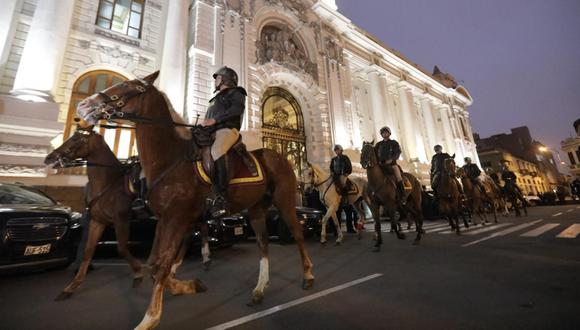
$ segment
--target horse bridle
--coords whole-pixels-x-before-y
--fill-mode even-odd
[[[68,157],[70,153],[77,150],[82,146],[88,143],[88,139],[92,132],[93,131],[77,130],[71,138],[77,140],[80,135],[80,140],[75,142],[72,146],[67,147],[60,151],[58,156],[57,161],[61,167],[72,167],[71,165],[75,160]]]
[[[371,144],[367,144],[365,145],[369,145],[372,150],[372,157],[368,157],[371,159],[367,159],[364,163],[361,159],[361,165],[363,169],[373,168],[373,167],[377,166],[378,162],[376,160],[376,155],[373,147]]]
[[[137,119],[139,116],[123,112],[122,109],[130,100],[137,96],[140,96],[140,103],[142,103],[144,95],[150,87],[150,84],[143,80],[138,79],[139,84],[136,85],[134,89],[129,90],[129,92],[125,93],[120,96],[116,94],[110,95],[103,91],[97,93],[102,99],[96,109],[97,113],[102,115],[106,120],[115,119]],[[132,88],[131,80],[130,82],[123,82]]]

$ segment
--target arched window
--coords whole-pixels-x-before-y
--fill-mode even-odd
[[[263,137],[264,147],[275,150],[287,158],[292,163],[296,175],[300,176],[303,168],[306,164],[305,138],[304,123],[300,106],[293,96],[287,91],[281,88],[275,87],[268,88],[263,97],[262,111]]]
[[[104,70],[98,70],[89,72],[81,76],[74,84],[68,111],[64,134],[65,141],[74,130],[76,125],[76,108],[79,102],[88,97],[111,86],[128,79],[127,78],[115,72]],[[133,130],[127,129],[107,129],[100,127],[98,131],[105,139],[117,157],[121,159],[125,159],[136,154],[136,149],[135,138]],[[128,121],[124,126],[133,126]]]

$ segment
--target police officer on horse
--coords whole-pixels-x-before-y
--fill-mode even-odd
[[[383,140],[377,143],[376,147],[379,164],[387,173],[393,173],[396,179],[397,195],[397,199],[400,205],[405,205],[406,202],[404,197],[405,195],[403,180],[400,167],[397,163],[397,159],[400,157],[401,151],[399,143],[395,139],[390,139],[391,131],[389,127],[385,126],[380,129],[380,135],[382,136]]]
[[[224,216],[227,212],[227,207],[226,194],[229,182],[228,165],[226,161],[226,155],[229,149],[238,141],[240,134],[239,132],[245,108],[245,98],[247,94],[244,88],[238,86],[238,74],[233,70],[225,65],[213,74],[215,90],[214,92],[218,92],[209,102],[209,106],[205,118],[201,125],[205,127],[212,127],[215,131],[215,140],[212,145],[211,150],[211,155],[214,161],[214,169],[212,175],[213,189],[215,196],[210,202],[210,214],[215,217]]]
[[[352,172],[352,165],[350,160],[348,156],[343,154],[343,149],[341,145],[337,144],[334,148],[334,152],[336,153],[336,156],[332,158],[330,165],[330,170],[333,180],[333,181],[337,188],[337,190],[344,198],[348,193],[347,178]]]
[[[482,171],[479,168],[476,163],[472,163],[472,159],[470,157],[466,157],[464,158],[465,164],[462,168],[465,172],[467,176],[474,185],[474,186],[478,188],[485,198],[486,197],[487,197],[484,186],[483,185],[479,179],[479,177]]]

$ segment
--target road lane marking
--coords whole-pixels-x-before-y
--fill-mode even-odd
[[[576,238],[580,233],[580,224],[574,224],[572,225],[557,235],[557,238]]]
[[[563,212],[559,212],[554,214],[553,213],[552,217],[556,217],[559,216],[563,214]]]
[[[444,223],[433,224],[425,225],[423,226],[423,230],[427,230],[432,229],[445,227],[449,226],[447,222]],[[401,232],[407,233],[408,232],[415,232],[416,230],[414,225],[411,229],[405,229]]]
[[[561,224],[557,223],[549,223],[532,230],[531,230],[520,235],[520,236],[525,237],[536,237],[541,235],[548,231],[552,230],[554,228],[559,226]]]
[[[449,225],[447,223],[447,225],[442,227],[428,230],[425,232],[429,233],[440,232],[438,231],[448,230]]]
[[[308,296],[291,301],[290,302],[275,306],[266,310],[255,313],[206,329],[207,330],[220,330],[227,329],[238,326],[275,313],[316,299],[359,284],[383,276],[383,274],[377,273],[365,277],[339,285]]]
[[[569,213],[574,211],[574,209],[569,209],[567,212]]]
[[[474,235],[490,231],[501,228],[512,224],[510,223],[501,223],[499,224],[482,227],[474,227],[466,229],[465,229],[460,233],[464,234],[469,235]],[[454,231],[449,231],[445,232],[441,232],[440,234],[450,234],[456,232]]]
[[[505,230],[491,234],[488,236],[472,242],[465,244],[462,245],[462,247],[465,247],[480,243],[496,237],[504,236],[513,232],[518,231],[536,224],[537,223],[542,221],[544,220],[540,219],[529,223],[525,223],[520,225],[505,229]]]

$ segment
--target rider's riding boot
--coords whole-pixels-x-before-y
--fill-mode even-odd
[[[222,217],[228,213],[228,208],[227,201],[225,197],[227,190],[229,179],[226,160],[224,155],[214,162],[214,167],[213,184],[212,188],[216,197],[211,201],[210,210],[210,215],[215,218]]]
[[[403,181],[398,181],[396,185],[397,185],[397,200],[398,200],[400,205],[404,206],[406,203],[405,196],[405,192],[404,185]]]

